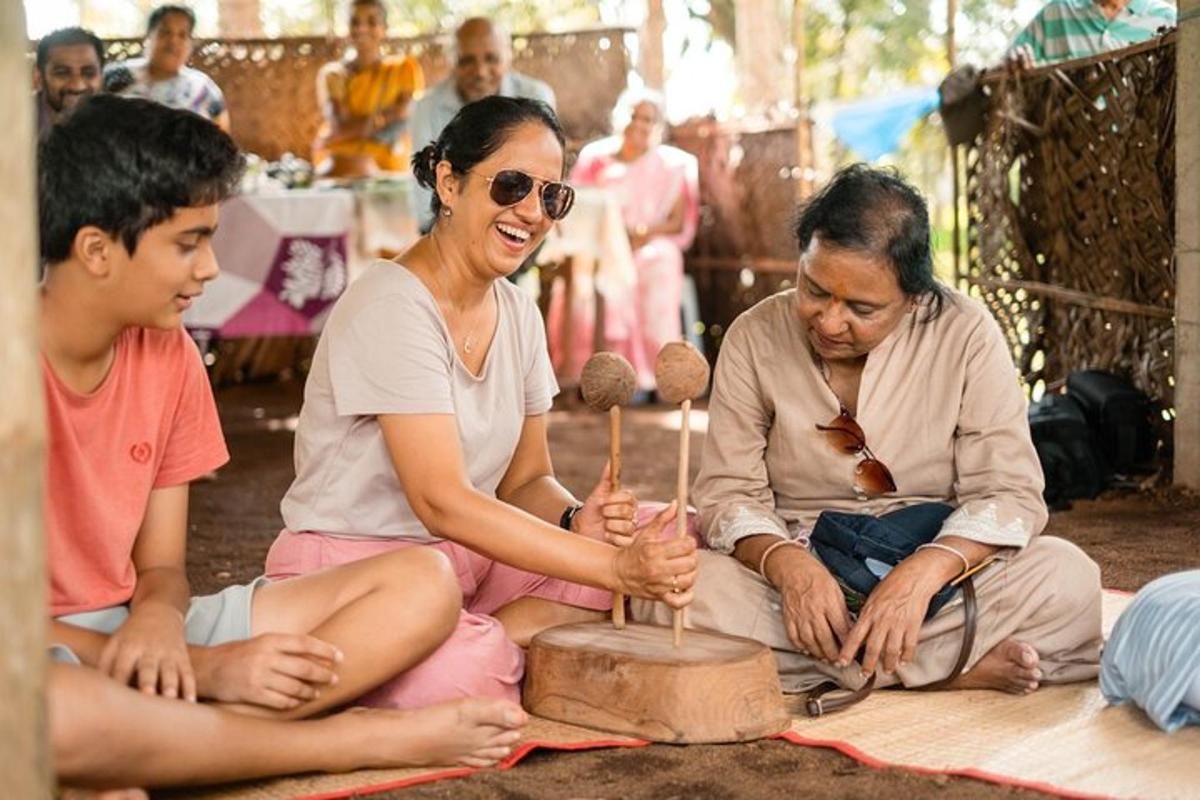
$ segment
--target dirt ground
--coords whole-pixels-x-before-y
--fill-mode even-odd
[[[741,745],[680,747],[659,745],[636,749],[534,754],[509,772],[483,772],[470,777],[375,796],[387,798],[638,798],[807,798],[897,797],[986,798],[1039,794],[965,779],[923,776],[902,771],[871,769],[833,751],[767,741]],[[237,385],[217,392],[232,461],[214,480],[198,483],[193,488],[189,561],[193,590],[206,593],[258,576],[268,547],[280,528],[279,503],[293,476],[292,455],[293,433],[302,393],[299,383]],[[1162,573],[1200,566],[1200,500],[1165,491],[1145,494],[1113,493],[1052,515],[1047,531],[1077,542],[1101,565],[1106,586],[1133,591]],[[668,499],[674,488],[678,411],[654,407],[630,410],[626,415],[623,482],[643,499]],[[556,470],[564,485],[583,497],[598,477],[606,455],[606,420],[578,408],[552,411],[551,448]],[[692,413],[692,474],[701,453],[706,416],[702,410]]]

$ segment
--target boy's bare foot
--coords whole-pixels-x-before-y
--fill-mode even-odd
[[[1022,695],[1031,693],[1037,689],[1043,674],[1039,667],[1039,655],[1031,645],[1014,639],[1007,639],[998,644],[967,672],[948,685],[948,689],[992,689]]]
[[[519,728],[528,721],[527,714],[516,704],[500,699],[468,698],[414,710],[353,709],[334,718],[344,722],[344,735],[360,742],[354,749],[356,762],[349,768],[388,768],[413,766],[456,765],[475,767],[489,767],[508,756],[521,736]]]

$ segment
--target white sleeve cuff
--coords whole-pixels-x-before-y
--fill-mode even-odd
[[[731,554],[740,539],[755,535],[774,535],[787,539],[792,538],[785,523],[775,514],[765,511],[761,506],[743,505],[733,505],[722,510],[709,528],[706,539],[710,549],[725,554]]]
[[[1022,548],[1026,546],[1032,537],[1030,523],[1018,516],[1013,516],[1006,522],[1001,525],[997,504],[989,503],[980,509],[977,504],[970,504],[960,507],[947,518],[936,538],[947,536],[955,536],[993,546]]]

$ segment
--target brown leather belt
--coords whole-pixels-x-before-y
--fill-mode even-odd
[[[863,686],[855,690],[843,690],[838,683],[824,682],[808,692],[805,699],[805,710],[808,716],[817,717],[849,707],[863,700],[873,691],[877,675],[873,672]],[[922,686],[908,688],[923,691],[943,689],[960,675],[968,663],[974,643],[977,626],[977,599],[972,577],[967,577],[961,584],[964,614],[963,640],[956,663],[947,677]],[[830,697],[829,693],[840,690],[845,693]]]

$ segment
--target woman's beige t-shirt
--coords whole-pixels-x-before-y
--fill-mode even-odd
[[[434,540],[412,511],[400,485],[376,417],[381,414],[453,414],[459,439],[445,445],[460,447],[470,482],[477,490],[493,496],[512,459],[526,416],[546,413],[558,389],[548,357],[540,314],[531,298],[511,283],[500,279],[493,285],[499,313],[496,330],[480,376],[475,376],[461,363],[433,296],[412,272],[395,262],[379,261],[372,265],[339,299],[325,324],[308,378],[295,441],[296,477],[280,505],[284,522],[289,530],[427,541]]]

